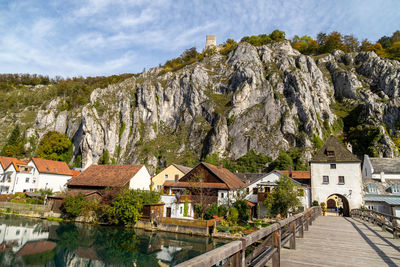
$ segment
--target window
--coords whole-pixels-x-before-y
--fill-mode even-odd
[[[164,177],[166,179],[168,179],[168,174],[165,174]]]
[[[344,176],[339,176],[338,179],[338,183],[341,184],[345,184],[345,181]]]
[[[29,183],[29,177],[26,178],[26,183]]]
[[[391,188],[391,192],[394,193],[400,193],[400,186],[396,184],[394,185],[392,185]]]
[[[336,164],[330,164],[330,169],[336,169]]]
[[[183,214],[183,207],[181,205],[180,210],[180,214]]]
[[[257,194],[258,192],[258,188],[256,187],[254,188],[253,189],[253,194]]]
[[[33,179],[32,183],[36,183],[36,179]]]
[[[270,189],[271,191],[270,187],[265,187],[265,191],[266,193],[270,193]]]
[[[323,176],[323,183],[325,184],[329,184],[329,176]]]
[[[157,191],[161,191],[162,189],[162,185],[157,185]]]
[[[175,174],[175,179],[178,180],[179,178],[179,174]]]
[[[221,198],[224,198],[224,193],[221,193]]]
[[[20,234],[20,230],[17,230],[16,233],[16,235],[19,235]]]
[[[334,155],[334,151],[327,151],[327,156],[329,157],[333,157]]]
[[[367,192],[370,193],[378,193],[377,186],[374,184],[367,184]]]

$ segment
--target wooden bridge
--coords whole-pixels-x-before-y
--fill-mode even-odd
[[[351,213],[352,217],[326,216],[321,216],[321,211],[319,207],[315,207],[298,215],[286,219],[229,243],[178,265],[182,267],[193,266],[312,266],[400,266],[400,243],[399,234],[400,218],[371,211],[353,210]]]

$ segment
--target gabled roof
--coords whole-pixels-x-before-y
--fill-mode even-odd
[[[389,174],[400,174],[400,158],[377,158],[369,157],[369,159],[373,168],[373,173],[378,174],[382,172]]]
[[[290,172],[286,170],[279,170],[277,171],[285,175],[294,179],[311,179],[311,172],[309,171],[291,171],[291,176],[290,174],[289,176]]]
[[[191,171],[192,169],[192,168],[181,165],[175,164],[171,164],[174,166],[180,171],[185,174]]]
[[[224,183],[214,183],[194,182],[179,182],[175,183],[175,181],[174,181],[169,180],[164,182],[163,186],[167,187],[184,188],[204,188],[223,189],[229,189],[227,185]]]
[[[38,158],[32,158],[32,160],[36,167],[40,174],[41,173],[55,174],[64,175],[72,175],[72,171],[71,171],[66,163],[61,161],[57,161],[49,160]]]
[[[264,173],[235,173],[235,174],[240,180],[246,184],[250,184],[259,179],[266,176],[266,174]]]
[[[74,178],[68,181],[67,186],[78,186],[101,187],[121,187],[127,184],[136,174],[144,165],[91,165],[84,171],[80,174]]]
[[[3,169],[5,170],[12,162],[15,158],[9,157],[0,156],[0,163]]]
[[[203,162],[199,164],[203,165],[213,173],[220,179],[229,187],[227,188],[234,189],[239,188],[245,186],[245,184],[234,174],[228,170],[222,167],[218,167],[214,165],[207,163]]]
[[[353,154],[339,141],[332,135],[326,140],[326,141],[324,145],[322,147],[314,156],[311,161],[311,163],[322,163],[327,162],[325,163],[338,162],[362,162]],[[327,151],[333,151],[334,155],[335,156],[329,156],[327,155]]]

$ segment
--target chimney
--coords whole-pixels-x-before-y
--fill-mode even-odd
[[[352,149],[352,145],[349,143],[347,143],[347,146],[346,146],[348,150],[352,153],[353,153]]]
[[[385,183],[385,177],[384,172],[380,172],[380,178],[382,183]]]
[[[223,165],[221,163],[218,167],[218,169],[222,169],[223,167]]]
[[[288,175],[291,179],[292,177],[292,167],[293,166],[289,165],[288,170]]]

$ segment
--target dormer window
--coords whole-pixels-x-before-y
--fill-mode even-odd
[[[400,186],[396,184],[394,185],[393,185],[390,187],[391,193],[400,193]]]
[[[50,170],[47,166],[46,169],[47,171],[51,171]]]
[[[335,156],[335,152],[333,147],[327,147],[326,152],[327,156],[330,157],[334,157]]]
[[[374,184],[367,184],[367,189],[368,193],[375,194],[379,193],[378,192],[377,186]]]

